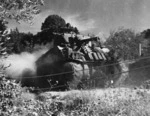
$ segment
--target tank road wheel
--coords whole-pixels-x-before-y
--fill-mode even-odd
[[[89,78],[89,69],[87,65],[84,65],[84,67],[80,64],[79,64],[72,62],[67,62],[69,63],[65,63],[63,69],[64,67],[64,74],[65,72],[69,72],[70,73],[66,73],[62,79],[64,80],[62,81],[67,81],[63,83],[66,83],[67,82],[69,89],[81,89],[83,86],[83,80],[85,80]]]

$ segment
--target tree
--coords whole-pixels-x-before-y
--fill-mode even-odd
[[[143,37],[143,41],[141,45],[142,49],[142,55],[149,55],[150,53],[150,29],[147,29],[141,32],[141,36]]]
[[[77,34],[80,32],[78,31],[77,27],[70,26],[72,25],[70,23],[66,23],[66,22],[61,16],[55,15],[49,15],[45,20],[43,24],[42,22],[41,30],[43,31],[47,30],[46,31],[48,30],[49,32],[60,33],[70,33],[71,31]]]
[[[9,22],[1,20],[0,21],[0,32],[4,32],[7,28],[6,24]]]
[[[142,32],[141,33],[142,36],[146,39],[150,39],[150,29],[147,29]]]
[[[8,52],[11,53],[13,52],[14,53],[20,53],[26,51],[30,52],[31,51],[32,51],[34,45],[33,44],[33,34],[31,33],[27,33],[19,32],[18,28],[17,28],[13,30],[12,29],[10,34],[11,40],[10,39],[9,43],[12,48],[12,50]]]
[[[66,33],[75,32],[73,33],[79,34],[79,29],[78,31],[77,27],[70,26],[72,25],[70,23],[66,23],[66,22],[61,16],[55,15],[49,15],[42,24],[41,28],[41,32],[38,32],[35,36],[34,41],[41,44],[45,44],[52,41],[54,38],[54,40],[57,39],[61,39],[63,38],[63,34]]]
[[[43,24],[42,22],[42,25],[41,30],[50,29],[56,29],[61,28],[66,26],[66,24],[65,20],[61,17],[57,15],[49,15],[45,20]]]
[[[115,32],[111,32],[110,35],[107,40],[105,44],[115,51],[116,55],[120,58],[125,60],[130,59],[137,58],[139,55],[139,43],[141,43],[142,39],[142,37],[141,36],[130,29],[120,29]]]
[[[9,35],[7,30],[6,30],[7,28],[5,24],[7,23],[6,19],[13,19],[17,21],[17,22],[24,21],[30,23],[32,22],[32,20],[36,14],[40,13],[39,5],[43,5],[43,0],[0,0],[0,32],[1,30],[0,37],[0,49],[1,53],[4,53],[4,51],[7,51],[8,47],[6,46],[8,42],[10,39]]]
[[[1,55],[5,55],[8,49],[9,49],[11,48],[7,47],[8,42],[10,39],[10,37],[9,36],[10,32],[11,31],[7,30],[7,28],[4,22],[2,21],[4,20],[0,20],[1,24],[0,35],[0,58],[1,56]]]
[[[31,23],[32,22],[31,20],[35,17],[33,16],[40,13],[40,11],[39,6],[44,4],[43,0],[1,0],[0,3],[0,18],[3,19],[9,18],[10,19],[14,19],[18,22],[22,21],[23,19],[23,21]]]

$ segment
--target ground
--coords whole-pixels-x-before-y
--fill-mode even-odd
[[[74,90],[63,92],[47,92],[36,95],[31,95],[24,93],[24,99],[31,99],[31,98],[36,101],[38,100],[44,104],[48,104],[48,106],[55,104],[59,110],[58,110],[54,113],[60,114],[63,116],[102,116],[130,116],[128,115],[137,116],[150,116],[150,110],[149,112],[150,104],[150,90],[137,88],[106,88],[108,89],[103,89],[83,90]]]

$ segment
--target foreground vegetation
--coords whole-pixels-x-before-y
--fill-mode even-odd
[[[103,89],[87,90],[75,90],[64,92],[47,92],[39,94],[32,94],[28,92],[25,88],[21,88],[19,84],[17,84],[13,81],[4,78],[0,80],[0,115],[3,116],[149,116],[150,114],[149,107],[150,109],[150,91],[145,89],[121,88],[110,88],[102,90]]]

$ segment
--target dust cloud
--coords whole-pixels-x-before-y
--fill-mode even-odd
[[[35,51],[32,53],[27,52],[23,52],[20,54],[12,54],[7,57],[3,62],[4,66],[8,67],[7,66],[9,67],[7,69],[6,67],[5,74],[9,77],[15,79],[19,80],[17,79],[24,77],[25,75],[28,76],[32,76],[36,75],[36,66],[35,62],[36,62],[38,58],[48,51],[48,48],[43,48],[41,49],[40,49],[36,51]],[[26,73],[28,74],[25,74]]]

